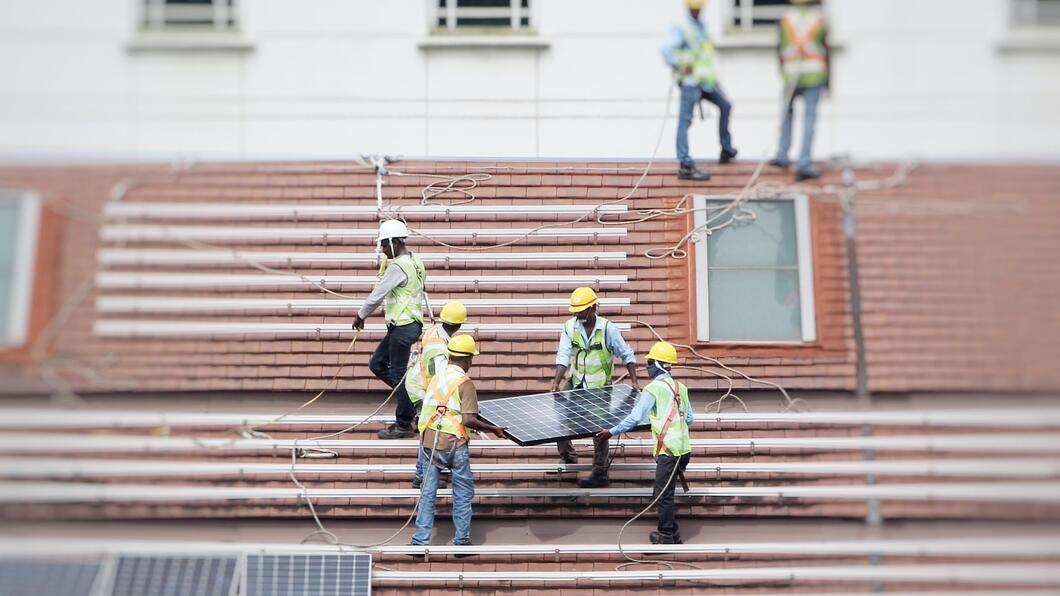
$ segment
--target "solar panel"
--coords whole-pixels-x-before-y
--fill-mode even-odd
[[[365,553],[318,554],[291,554],[248,555],[243,583],[245,596],[367,596],[371,593],[371,554]]]
[[[49,560],[22,558],[0,559],[0,596],[40,596],[53,595],[76,596],[91,596],[101,568],[101,560]]]
[[[609,429],[632,412],[638,395],[629,385],[621,384],[592,389],[579,389],[488,400],[482,400],[479,404],[479,416],[491,424],[508,428],[505,434],[519,445],[534,445],[568,439],[588,437],[603,429]],[[643,419],[635,428],[640,428],[649,424]]]
[[[109,591],[105,592],[111,596],[230,596],[234,593],[238,556],[124,556],[117,557]]]

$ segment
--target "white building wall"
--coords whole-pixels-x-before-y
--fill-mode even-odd
[[[242,49],[144,51],[129,47],[138,37],[138,0],[38,0],[0,4],[0,158],[119,158],[344,158],[374,152],[414,156],[643,158],[651,154],[660,129],[671,84],[657,48],[668,27],[684,11],[681,0],[531,0],[537,47],[426,47],[433,14],[433,0],[241,0]],[[1025,31],[1010,25],[1011,0],[832,0],[827,3],[836,50],[832,93],[820,112],[816,151],[819,157],[848,152],[858,159],[1060,159],[1060,30]],[[722,24],[730,0],[713,0],[706,11],[719,47],[723,86],[735,105],[732,131],[743,156],[753,159],[768,153],[775,142],[781,86],[773,47],[761,36],[725,32]],[[692,126],[692,153],[707,159],[717,156],[716,118]],[[659,156],[672,159],[676,93]]]

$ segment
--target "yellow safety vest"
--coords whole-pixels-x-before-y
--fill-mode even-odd
[[[667,452],[674,456],[678,457],[691,452],[689,433],[686,417],[690,404],[686,385],[669,378],[660,378],[654,380],[643,389],[655,398],[655,404],[649,412],[652,433],[655,440],[654,453],[656,457],[662,453]]]
[[[676,56],[678,69],[674,76],[679,84],[690,80],[701,86],[712,87],[717,84],[716,65],[716,51],[708,36],[701,33],[690,16],[683,22],[681,27],[685,45],[676,51]],[[687,67],[691,67],[691,75],[685,75],[680,73]]]
[[[471,380],[461,368],[450,363],[444,370],[436,373],[428,385],[420,413],[418,428],[421,434],[428,428],[436,431],[453,435],[463,439],[468,439],[468,434],[462,422],[460,392],[460,386]]]
[[[409,367],[405,377],[406,390],[412,403],[419,402],[424,396],[430,380],[435,376],[434,362],[439,355],[448,358],[447,349],[447,339],[443,337],[443,332],[441,324],[434,324],[423,333],[418,352],[417,361],[414,366]]]
[[[565,323],[564,331],[571,340],[572,348],[570,366],[572,383],[576,387],[583,385],[587,388],[594,388],[606,386],[610,383],[612,377],[613,365],[612,355],[607,346],[606,339],[606,329],[609,321],[603,317],[597,316],[596,328],[591,339],[587,341],[587,337],[578,331],[579,321],[574,316]]]
[[[803,7],[788,11],[781,20],[780,31],[780,51],[786,85],[794,85],[799,88],[808,88],[817,86],[826,82],[828,78],[827,59],[825,44],[825,23],[823,15],[820,11]]]
[[[425,268],[420,258],[407,252],[391,262],[402,269],[406,276],[406,283],[393,289],[387,295],[384,309],[386,324],[400,326],[416,322],[423,323],[423,291],[426,277]],[[385,269],[379,272],[380,279],[385,273]]]

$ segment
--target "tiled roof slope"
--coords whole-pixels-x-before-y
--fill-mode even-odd
[[[159,202],[375,206],[375,174],[354,164],[292,163],[284,164],[206,164],[175,173],[157,166],[8,167],[0,170],[0,185],[39,191],[64,216],[56,284],[60,297],[55,338],[46,337],[46,373],[64,379],[74,390],[199,391],[203,390],[312,391],[322,389],[344,360],[352,363],[337,383],[341,391],[383,390],[365,366],[379,334],[361,337],[350,355],[344,355],[350,336],[331,333],[194,335],[185,337],[103,336],[95,326],[101,321],[251,322],[318,325],[347,324],[354,310],[196,312],[190,313],[98,312],[95,301],[99,297],[331,299],[312,287],[296,285],[119,289],[90,287],[94,273],[122,271],[262,275],[248,265],[110,265],[97,262],[99,249],[195,249],[174,242],[101,241],[101,211],[116,184],[123,183],[125,203]],[[1048,357],[1059,352],[1060,319],[1047,300],[1060,285],[1057,191],[1060,171],[1046,166],[938,166],[920,166],[903,187],[860,193],[857,200],[858,246],[870,386],[875,390],[1039,390],[1060,388],[1060,376]],[[644,250],[673,244],[689,230],[691,219],[683,216],[625,225],[625,236],[530,237],[505,247],[478,252],[444,248],[419,237],[412,242],[416,252],[461,254],[556,253],[548,260],[428,263],[430,277],[457,275],[482,278],[480,285],[429,286],[436,308],[449,297],[489,299],[565,298],[573,286],[564,283],[492,285],[484,280],[498,275],[626,275],[626,283],[600,284],[601,297],[630,301],[600,311],[616,322],[643,321],[674,342],[688,343],[692,333],[691,260],[647,260]],[[835,196],[811,190],[818,344],[802,347],[700,345],[700,352],[720,358],[750,375],[796,388],[850,390],[856,385],[841,216]],[[392,165],[394,171],[452,176],[476,171],[493,174],[473,190],[476,206],[603,204],[626,195],[636,182],[642,163],[403,162]],[[478,384],[487,391],[524,392],[545,389],[551,375],[556,332],[480,332],[485,354],[475,361]],[[744,185],[754,168],[750,163],[719,167],[709,184],[679,182],[671,164],[656,166],[625,205],[631,210],[673,207],[687,193],[735,193]],[[530,228],[574,219],[577,215],[549,213],[408,216],[413,228]],[[296,221],[209,220],[112,220],[107,223],[247,227],[375,228],[376,213],[301,217]],[[371,238],[206,242],[256,252],[372,253]],[[559,306],[473,307],[470,320],[488,324],[560,324],[567,316]],[[438,178],[390,174],[382,191],[389,206],[420,205],[422,188]],[[290,267],[305,275],[374,275],[376,263],[299,262]],[[681,372],[693,388],[714,389],[728,385],[709,373]],[[636,323],[625,335],[642,355],[654,338]],[[39,368],[8,363],[8,390],[35,386],[14,381],[14,370],[39,374]],[[445,238],[464,249],[508,240],[508,238]],[[611,255],[615,260],[560,260],[574,252]],[[884,178],[893,167],[859,169],[860,179]],[[367,295],[369,285],[348,285],[334,288],[355,298]],[[436,203],[459,203],[465,195],[450,193],[436,197]],[[788,179],[766,168],[762,181],[782,182]],[[574,227],[600,228],[591,215]],[[828,175],[824,183],[837,184],[839,175]],[[631,212],[608,219],[637,219]]]

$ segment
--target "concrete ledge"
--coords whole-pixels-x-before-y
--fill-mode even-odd
[[[254,49],[255,44],[238,32],[204,31],[143,31],[138,33],[128,42],[126,49],[130,52],[176,52],[199,51],[218,51],[247,52]]]
[[[549,40],[537,36],[521,35],[517,36],[513,35],[504,36],[498,35],[470,35],[449,34],[445,35],[433,35],[418,42],[418,48],[425,51],[459,49],[488,49],[541,51],[547,49],[552,45]]]
[[[1003,53],[1012,54],[1032,53],[1037,54],[1060,54],[1060,28],[1029,28],[1013,30],[999,43],[998,50]]]

